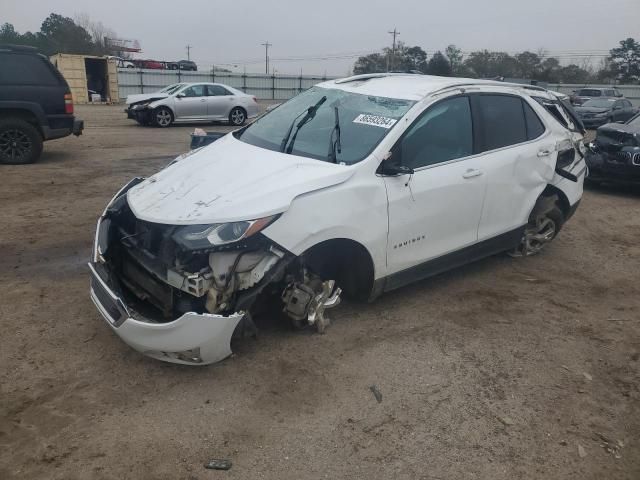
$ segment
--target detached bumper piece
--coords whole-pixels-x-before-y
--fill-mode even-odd
[[[232,334],[245,314],[241,312],[229,315],[186,313],[173,321],[165,323],[157,323],[134,312],[130,312],[122,300],[103,277],[107,273],[100,273],[101,268],[99,264],[89,263],[91,275],[91,298],[98,310],[117,335],[131,347],[149,357],[174,363],[194,365],[206,365],[220,361],[232,354],[230,345]]]

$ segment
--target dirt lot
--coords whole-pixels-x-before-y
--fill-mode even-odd
[[[179,367],[144,358],[122,343],[99,316],[89,298],[87,267],[96,218],[114,192],[132,176],[150,174],[187,149],[190,126],[163,130],[139,127],[124,119],[121,106],[76,108],[86,122],[85,135],[47,143],[42,160],[33,166],[0,167],[0,324],[0,478],[5,479],[352,479],[562,479],[640,479],[640,191],[610,188],[588,191],[579,210],[550,249],[539,257],[517,260],[500,255],[397,291],[367,305],[344,304],[332,314],[334,322],[325,336],[295,331],[264,319],[260,338],[243,342],[232,358],[208,368]],[[234,468],[227,472],[204,470],[203,463],[212,458],[232,459]],[[374,383],[383,395],[379,404],[369,388]],[[602,448],[608,438],[611,452]]]

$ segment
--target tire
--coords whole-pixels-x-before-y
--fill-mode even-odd
[[[166,128],[170,126],[173,122],[174,118],[172,111],[167,107],[162,107],[162,106],[155,109],[152,114],[152,121],[154,126],[161,128]]]
[[[234,126],[243,126],[246,121],[247,117],[247,113],[243,108],[239,107],[234,107],[231,111],[229,115],[229,123]]]
[[[558,205],[558,200],[556,195],[539,198],[531,214],[523,236],[518,246],[507,253],[511,256],[518,257],[531,256],[541,253],[548,245],[559,233],[565,221],[565,217]]]
[[[41,135],[37,128],[24,120],[17,118],[9,118],[5,119],[0,119],[0,164],[26,164],[35,162],[41,156],[43,145],[43,140]]]

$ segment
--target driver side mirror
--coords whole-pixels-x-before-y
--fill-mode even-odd
[[[176,98],[180,99],[185,97],[187,96],[183,93],[180,93],[176,95]]]
[[[400,164],[401,163],[394,162],[391,155],[387,155],[383,161],[378,168],[377,173],[383,176],[388,176],[392,177],[406,175],[410,175],[414,174],[414,169],[408,166]]]

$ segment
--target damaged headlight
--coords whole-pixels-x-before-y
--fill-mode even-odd
[[[174,241],[188,249],[192,250],[206,248],[212,246],[220,246],[236,242],[247,238],[261,231],[274,221],[279,215],[275,215],[254,220],[208,225],[191,225],[179,228],[173,235]]]

